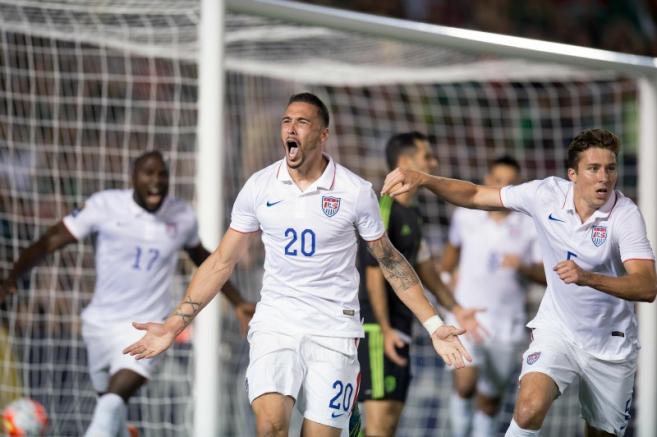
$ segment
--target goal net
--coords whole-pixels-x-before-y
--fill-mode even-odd
[[[323,98],[331,110],[330,155],[380,188],[386,172],[383,147],[393,133],[412,130],[428,133],[439,161],[438,174],[479,181],[492,158],[508,153],[519,159],[526,179],[565,174],[565,146],[576,133],[588,127],[606,127],[622,138],[620,189],[635,199],[637,192],[637,83],[632,78],[551,64],[473,54],[229,12],[226,19],[225,178],[221,193],[229,220],[230,207],[247,176],[282,156],[278,136],[281,112],[290,94],[308,90]],[[196,150],[198,1],[189,0],[89,1],[83,0],[37,1],[0,0],[0,273],[2,277],[23,248],[96,190],[129,187],[130,162],[145,149],[162,149],[171,167],[171,193],[193,203]],[[7,299],[0,313],[4,356],[0,366],[0,401],[28,395],[43,403],[50,417],[50,435],[81,435],[90,421],[95,399],[86,370],[86,357],[79,330],[79,313],[89,300],[94,284],[93,243],[85,240],[52,256],[24,279],[19,295]],[[146,436],[187,435],[191,432],[192,360],[190,343],[183,340],[167,353],[158,375],[130,402],[129,418]],[[398,436],[448,435],[451,378],[418,328],[412,352],[413,381]],[[221,436],[254,435],[254,425],[242,381],[249,351],[230,312],[225,313],[221,347],[222,379],[220,420]],[[575,436],[582,427],[575,388],[559,398],[544,427],[544,436]],[[424,192],[419,198],[434,256],[440,256],[452,208]],[[234,281],[248,298],[257,299],[262,275],[263,248],[257,243],[237,267]],[[189,263],[182,262],[172,290],[172,299],[177,300],[189,279]],[[500,422],[501,430],[510,419],[515,390],[510,386]]]

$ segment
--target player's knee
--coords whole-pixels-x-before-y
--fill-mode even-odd
[[[256,425],[257,429],[257,435],[260,437],[286,437],[288,434],[289,423],[285,419],[278,417],[270,417],[267,416],[263,417],[257,417]]]
[[[500,409],[501,403],[500,399],[496,398],[492,398],[484,396],[478,396],[477,403],[477,407],[480,411],[489,416],[495,416]]]
[[[462,398],[465,399],[472,399],[475,394],[476,389],[476,385],[474,384],[455,384],[455,390],[458,395]]]
[[[533,399],[526,399],[517,401],[514,418],[519,427],[523,429],[539,429],[542,425],[546,411],[541,402]]]

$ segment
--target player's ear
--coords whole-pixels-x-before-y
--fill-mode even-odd
[[[328,141],[329,133],[329,128],[323,128],[321,133],[320,134],[320,138],[322,142],[322,143],[326,143]]]
[[[573,182],[576,182],[577,177],[577,173],[575,169],[571,168],[568,168],[567,173],[569,180]]]

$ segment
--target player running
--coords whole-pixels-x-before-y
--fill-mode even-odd
[[[261,295],[249,332],[250,362],[247,371],[247,391],[256,419],[257,433],[261,436],[287,436],[292,409],[295,404],[304,416],[302,431],[303,436],[338,436],[347,425],[359,388],[358,339],[363,335],[358,302],[358,274],[355,267],[358,234],[366,241],[371,252],[380,263],[384,274],[401,298],[430,333],[435,349],[446,362],[461,367],[469,357],[456,337],[465,331],[443,324],[424,294],[421,284],[409,264],[390,243],[384,231],[375,195],[370,184],[340,165],[324,153],[329,135],[329,117],[327,107],[315,95],[303,93],[291,97],[281,121],[281,144],[285,157],[251,176],[239,194],[233,207],[231,224],[217,249],[195,274],[184,298],[164,324],[154,323],[134,325],[147,331],[143,339],[126,348],[126,352],[139,358],[152,357],[165,350],[177,335],[212,298],[227,279],[255,232],[261,229],[265,252],[265,270]]]
[[[464,306],[477,306],[485,310],[476,316],[487,334],[479,340],[468,335],[461,339],[473,358],[472,363],[462,369],[455,369],[453,374],[454,390],[450,400],[452,437],[489,437],[496,434],[497,425],[495,419],[500,409],[503,395],[527,346],[526,317],[526,293],[529,279],[545,284],[545,276],[540,258],[534,225],[526,215],[507,210],[493,211],[482,211],[457,207],[452,217],[449,232],[449,241],[445,247],[441,261],[441,270],[454,275],[458,265],[458,278],[455,289],[455,298]],[[513,157],[504,156],[494,160],[490,165],[484,182],[488,186],[502,187],[520,182],[520,165]],[[476,394],[476,405],[473,409]]]
[[[414,171],[397,169],[387,176],[382,192],[395,196],[423,185],[449,202],[465,207],[491,210],[507,208],[529,215],[536,225],[548,286],[537,315],[528,325],[533,331],[533,341],[523,357],[520,388],[512,422],[506,433],[506,437],[537,436],[552,402],[577,378],[580,384],[579,397],[589,436],[623,435],[627,426],[637,364],[638,338],[634,301],[653,302],[657,293],[657,281],[653,251],[647,238],[644,220],[637,206],[614,187],[618,179],[617,158],[620,142],[614,134],[602,129],[588,129],[576,136],[568,147],[568,180],[553,177],[504,188],[485,187],[458,180],[432,176]]]
[[[82,334],[87,349],[90,378],[94,388],[100,395],[94,410],[92,421],[84,435],[90,437],[108,437],[123,436],[127,431],[126,421],[128,400],[151,376],[158,360],[137,361],[122,354],[123,346],[140,338],[141,333],[129,324],[134,320],[164,320],[171,312],[173,304],[169,288],[178,262],[179,250],[184,249],[195,264],[200,265],[209,254],[199,241],[196,219],[191,207],[181,200],[167,195],[169,186],[168,170],[160,151],[150,151],[135,159],[132,176],[133,189],[101,191],[92,195],[81,209],[75,210],[49,229],[39,240],[24,250],[14,264],[7,279],[0,284],[0,298],[17,291],[17,280],[49,254],[92,234],[96,236],[95,247],[96,283],[92,300],[82,313]],[[229,282],[223,291],[234,307],[241,324],[245,327],[254,312],[254,305],[243,300]]]

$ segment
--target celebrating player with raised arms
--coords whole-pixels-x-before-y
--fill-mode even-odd
[[[87,348],[90,377],[94,389],[100,394],[91,423],[84,436],[90,437],[116,437],[126,435],[127,400],[150,378],[157,360],[137,361],[121,353],[125,345],[138,339],[141,333],[129,324],[134,320],[162,320],[171,313],[173,302],[169,289],[177,265],[179,250],[184,249],[197,266],[210,254],[199,241],[195,216],[190,206],[181,200],[167,195],[169,186],[168,170],[160,151],[150,151],[135,159],[132,176],[133,189],[102,191],[92,195],[81,209],[74,211],[52,227],[36,242],[23,251],[13,266],[8,278],[0,284],[0,297],[16,292],[18,279],[50,253],[92,234],[96,235],[95,249],[96,283],[92,300],[82,313],[82,334]],[[254,305],[243,300],[229,282],[223,291],[234,306],[241,324],[246,326],[254,311]]]
[[[614,187],[618,179],[617,158],[620,142],[614,134],[602,129],[591,129],[582,132],[573,139],[568,148],[568,180],[554,177],[502,188],[485,187],[458,180],[432,176],[413,171],[397,169],[388,175],[382,191],[394,196],[422,185],[449,202],[465,207],[492,210],[506,208],[524,213],[532,218],[536,227],[548,286],[537,315],[528,325],[533,331],[533,340],[523,357],[520,387],[513,420],[506,433],[506,437],[537,436],[552,402],[577,378],[580,384],[580,401],[589,436],[623,435],[627,426],[637,363],[638,340],[634,301],[654,301],[657,291],[657,280],[653,252],[646,235],[645,223],[637,206]]]
[[[477,315],[487,334],[478,339],[468,335],[462,341],[473,357],[473,362],[464,368],[453,370],[454,392],[450,400],[452,437],[490,437],[496,434],[495,418],[500,408],[503,395],[510,382],[520,360],[523,350],[527,347],[526,318],[525,311],[528,280],[545,283],[545,276],[540,258],[534,225],[527,215],[507,210],[489,211],[457,208],[451,219],[448,242],[444,249],[441,264],[441,271],[451,274],[458,272],[455,289],[455,297],[462,305],[477,306],[484,310]],[[502,156],[491,163],[485,178],[485,185],[500,187],[520,183],[520,167],[518,162],[510,156]]]
[[[165,350],[177,335],[213,297],[230,275],[238,259],[248,246],[249,238],[261,229],[265,252],[265,268],[261,298],[249,329],[250,361],[247,371],[248,396],[255,414],[258,436],[287,436],[292,409],[295,404],[304,416],[303,436],[338,436],[347,425],[358,392],[359,370],[356,345],[363,333],[358,302],[358,274],[355,267],[358,234],[367,242],[369,249],[380,264],[384,274],[402,300],[429,331],[436,350],[446,362],[460,367],[469,357],[456,337],[465,331],[442,324],[434,309],[424,295],[422,287],[412,268],[388,240],[379,214],[377,200],[370,184],[340,165],[324,153],[329,135],[329,113],[323,102],[313,94],[303,93],[291,97],[281,120],[281,147],[286,157],[250,176],[233,205],[231,224],[218,247],[195,274],[184,298],[164,324],[138,325],[148,331],[142,339],[126,348],[126,352],[139,358],[152,357]]]

